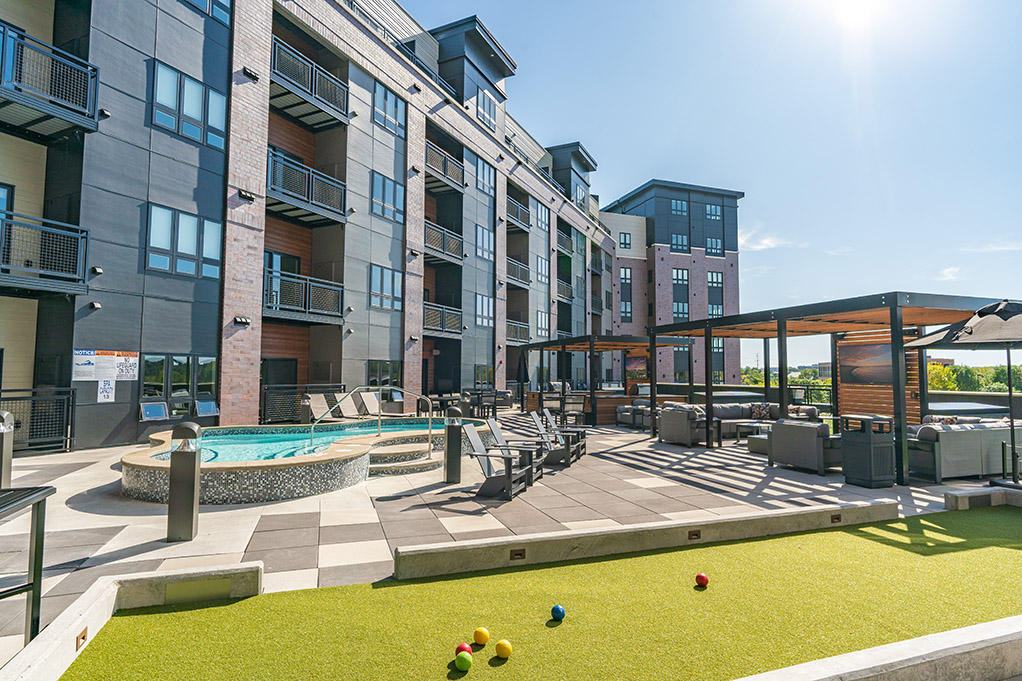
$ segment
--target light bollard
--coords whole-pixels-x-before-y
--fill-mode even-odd
[[[445,414],[445,434],[446,438],[445,445],[444,472],[446,483],[461,483],[462,427],[462,411],[456,407],[449,407]]]
[[[0,410],[0,488],[7,489],[11,488],[11,483],[15,421],[14,416],[9,412]]]
[[[170,457],[167,538],[168,542],[193,540],[197,533],[200,488],[201,427],[191,422],[185,422],[176,426],[172,432],[172,449]]]

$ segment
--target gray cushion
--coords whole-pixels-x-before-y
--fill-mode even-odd
[[[644,407],[648,408],[652,402],[648,399],[636,399],[632,401],[634,407]]]
[[[769,405],[770,419],[775,420],[780,419],[780,409],[779,404],[775,403],[770,403]]]
[[[829,437],[829,428],[826,423],[809,422],[804,420],[782,419],[777,423],[796,426],[809,429],[815,429],[818,436],[825,438]]]
[[[713,405],[713,414],[716,418],[731,420],[742,419],[742,404],[721,404],[719,405]]]
[[[689,405],[684,403],[671,401],[665,401],[662,405],[662,409],[682,409]]]
[[[632,413],[634,409],[632,406],[618,406],[616,409],[617,413]]]

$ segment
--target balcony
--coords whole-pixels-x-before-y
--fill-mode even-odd
[[[508,195],[507,200],[507,218],[509,226],[516,226],[525,231],[529,231],[531,227],[531,218],[529,208]]]
[[[556,235],[556,245],[558,250],[567,255],[571,255],[573,251],[572,241],[571,236],[557,230]]]
[[[603,257],[599,254],[593,254],[589,266],[591,272],[596,275],[602,275],[603,269]]]
[[[0,286],[24,289],[74,294],[87,293],[86,270],[88,231],[80,227],[49,220],[27,216],[7,211],[0,211]]]
[[[432,262],[439,260],[461,264],[464,256],[464,244],[461,236],[426,219],[424,238],[426,260]]]
[[[464,179],[465,175],[464,165],[437,145],[426,140],[425,165],[427,170],[426,187],[432,191],[442,193],[454,190],[464,193],[465,185]]]
[[[423,328],[428,331],[439,332],[443,335],[453,335],[462,336],[462,311],[459,309],[433,303],[423,303]]]
[[[603,309],[602,299],[598,296],[591,296],[591,307],[592,313],[597,314],[601,314]]]
[[[571,331],[557,330],[557,339],[568,339],[572,337]]]
[[[91,133],[98,129],[96,101],[98,86],[98,68],[87,62],[48,44],[44,43],[5,23],[0,22],[0,129],[33,141],[45,144],[66,136],[75,128]]]
[[[304,165],[274,150],[269,150],[266,210],[280,217],[310,227],[316,227],[346,221],[346,188],[343,182]]]
[[[507,260],[507,273],[508,283],[518,286],[522,288],[528,289],[531,283],[531,274],[528,266],[509,257]]]
[[[571,284],[558,279],[557,282],[557,297],[565,302],[571,302],[573,298],[573,290]]]
[[[272,45],[270,76],[270,106],[314,131],[320,131],[348,123],[348,86],[341,80],[275,36]]]
[[[529,324],[512,320],[506,320],[507,328],[506,339],[509,344],[517,344],[528,343],[530,339],[530,333]]]
[[[339,325],[343,324],[343,285],[335,282],[274,270],[264,270],[263,309],[264,316],[290,320]]]

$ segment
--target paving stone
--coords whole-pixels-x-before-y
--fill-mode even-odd
[[[317,527],[320,523],[320,512],[310,512],[308,513],[291,513],[264,515],[261,516],[256,526],[255,531],[265,531]]]
[[[379,523],[360,523],[355,524],[320,527],[320,544],[334,544],[358,541],[385,539],[383,528]]]
[[[389,578],[393,573],[393,561],[389,560],[351,565],[324,567],[319,569],[319,586],[324,587],[375,582]]]
[[[422,519],[395,521],[383,520],[383,529],[384,533],[388,539],[394,539],[412,536],[422,536],[447,533],[447,530],[439,519],[434,517],[427,519]]]
[[[254,532],[248,544],[246,551],[256,551],[269,549],[319,545],[319,526],[293,529],[272,530],[261,532]]]
[[[249,551],[244,554],[242,562],[255,561],[260,560],[264,562],[264,572],[273,572],[288,571],[314,568],[318,567],[319,546],[305,546],[253,551]]]

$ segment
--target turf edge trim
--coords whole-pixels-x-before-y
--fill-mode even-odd
[[[896,519],[898,515],[898,502],[887,500],[871,500],[793,509],[757,510],[747,514],[697,520],[665,521],[622,526],[575,530],[400,547],[395,550],[395,578],[401,580],[538,564],[704,544],[713,542],[746,539]]]
[[[254,561],[218,568],[188,568],[100,577],[33,640],[0,669],[0,681],[57,681],[116,611],[141,607],[208,600],[212,586],[218,595],[236,598],[258,595],[262,589],[263,562]]]
[[[857,651],[742,678],[736,681],[986,681],[1011,678],[1022,674],[1022,616],[1015,616]]]

